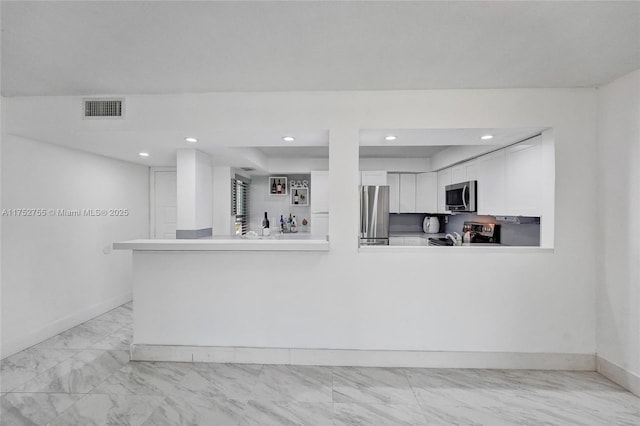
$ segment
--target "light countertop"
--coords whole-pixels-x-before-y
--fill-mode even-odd
[[[427,234],[423,232],[419,231],[397,231],[391,232],[390,230],[389,235],[391,237],[417,237],[426,238],[424,239],[431,237],[437,238],[438,237],[445,237],[446,233],[431,234]]]
[[[238,236],[217,236],[205,239],[140,239],[114,243],[112,248],[119,250],[164,251],[328,251],[329,245],[326,236],[315,236],[308,234],[284,234],[281,238],[277,236],[246,238],[242,238]]]

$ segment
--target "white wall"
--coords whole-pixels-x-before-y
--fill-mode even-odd
[[[640,69],[598,89],[598,163],[599,197],[597,205],[600,214],[597,227],[600,231],[598,241],[602,241],[601,273],[599,277],[597,304],[598,319],[597,326],[597,355],[636,376],[636,381],[640,386],[640,223],[639,219],[640,205]],[[640,387],[636,387],[636,392],[640,392]]]
[[[194,328],[209,327],[206,338],[248,346],[262,342],[271,345],[332,347],[575,353],[595,354],[595,297],[599,248],[590,231],[597,222],[596,123],[596,91],[592,89],[512,89],[506,90],[460,90],[353,92],[221,93],[174,96],[127,96],[127,108],[138,113],[126,123],[100,123],[107,132],[125,125],[131,132],[189,130],[191,135],[210,128],[285,128],[330,129],[330,253],[309,262],[292,262],[296,254],[228,254],[213,258],[237,267],[253,265],[231,289],[242,297],[259,272],[267,271],[276,259],[287,264],[286,273],[261,273],[256,290],[244,304],[239,304],[234,317],[218,323],[201,321]],[[556,162],[555,249],[540,252],[498,253],[439,252],[400,254],[359,253],[357,245],[358,219],[358,149],[360,129],[375,128],[411,129],[446,128],[524,128],[548,127],[554,130]],[[12,133],[73,131],[92,123],[78,123],[78,97],[9,99],[11,129]],[[250,319],[266,319],[256,327],[237,330]],[[470,266],[480,263],[484,266],[469,273]],[[216,271],[216,281],[227,272]],[[207,315],[217,315],[211,304]],[[183,303],[172,296],[171,303]]]
[[[2,142],[2,208],[85,209],[129,209],[129,215],[125,217],[28,217],[2,217],[2,357],[12,354],[117,306],[131,299],[131,254],[110,250],[113,242],[136,238],[148,238],[149,214],[148,208],[149,186],[148,167],[137,165],[4,134]]]
[[[213,235],[234,235],[235,217],[231,215],[232,208],[231,203],[231,183],[234,176],[233,170],[229,167],[223,166],[213,166],[213,181],[212,185],[213,199]]]

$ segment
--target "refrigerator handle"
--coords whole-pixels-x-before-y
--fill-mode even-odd
[[[360,223],[360,237],[364,236],[365,234],[366,209],[367,203],[365,199],[366,197],[367,191],[364,190],[364,187],[361,187],[360,192],[360,210],[361,214]]]

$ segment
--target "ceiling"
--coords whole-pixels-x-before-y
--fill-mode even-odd
[[[278,2],[252,1],[202,2],[178,1],[71,1],[2,1],[2,94],[6,96],[39,95],[144,94],[225,91],[360,90],[531,87],[589,87],[601,85],[640,67],[640,2],[596,1],[428,1]]]

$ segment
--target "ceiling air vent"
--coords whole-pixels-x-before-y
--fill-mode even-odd
[[[94,97],[89,99],[84,99],[84,118],[122,118],[124,110],[124,100],[119,98],[112,98],[108,99],[102,98],[98,99]]]
[[[256,171],[255,170],[255,168],[249,167],[241,167],[241,171],[242,170],[246,172]]]

